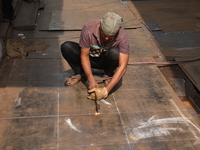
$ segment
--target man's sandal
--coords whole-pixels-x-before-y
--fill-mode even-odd
[[[74,85],[74,84],[78,83],[81,79],[81,75],[79,74],[74,74],[76,75],[72,75],[71,78],[67,78],[67,79],[64,84],[66,86]],[[72,80],[76,79],[75,80],[75,81]]]

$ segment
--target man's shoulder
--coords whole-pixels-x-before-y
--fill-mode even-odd
[[[95,19],[97,20],[91,20],[85,23],[84,26],[89,27],[95,26],[94,27],[98,25],[99,24],[101,20],[99,19]]]
[[[128,34],[126,30],[122,27],[121,27],[119,31],[118,37],[121,38],[128,37]]]
[[[122,33],[127,34],[127,32],[124,27],[121,27],[119,31]]]

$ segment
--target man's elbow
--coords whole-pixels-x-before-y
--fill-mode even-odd
[[[124,74],[127,70],[127,65],[122,65],[118,67],[121,68],[122,73]]]
[[[127,70],[127,68],[126,66],[123,70],[124,75],[125,74]]]

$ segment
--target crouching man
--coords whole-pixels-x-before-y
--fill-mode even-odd
[[[110,92],[120,80],[122,78],[126,71],[129,58],[129,43],[128,34],[122,26],[123,18],[116,13],[108,12],[102,19],[89,21],[83,26],[80,37],[79,43],[71,42],[73,41],[68,41],[64,42],[61,46],[61,51],[63,56],[73,70],[75,74],[69,78],[65,81],[65,85],[71,85],[75,84],[81,80],[83,73],[87,77],[88,83],[88,94],[89,92],[88,98],[94,100],[99,100],[107,98],[107,97]],[[92,68],[99,69],[103,69],[106,75],[113,78],[108,82],[105,87],[101,88],[99,87],[97,82],[94,77],[92,70]]]

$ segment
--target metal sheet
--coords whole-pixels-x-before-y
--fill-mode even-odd
[[[178,96],[186,96],[185,91],[185,80],[184,79],[176,78],[174,80],[174,86],[175,92],[176,92]]]
[[[149,30],[154,31],[161,31],[162,29],[159,24],[155,21],[145,21],[144,23],[147,27]]]
[[[72,41],[77,42],[79,41],[80,31],[71,31],[67,33],[66,33],[65,37],[57,37],[56,39],[56,37],[52,39],[39,39],[42,41],[48,44],[48,47],[42,52],[29,52],[28,56],[26,57],[29,58],[39,58],[52,59],[63,58],[63,56],[61,54],[60,50],[60,46],[63,42],[68,41]]]
[[[20,10],[17,16],[16,17],[14,25],[14,28],[18,30],[31,30],[35,29],[37,22],[36,24],[38,14],[39,2],[32,3],[22,2],[22,5]]]
[[[91,10],[76,10],[74,11],[56,11],[52,12],[51,21],[50,20],[49,30],[81,30],[84,24],[89,21],[92,20],[97,19],[101,19],[106,13],[106,11],[98,10],[95,11]],[[135,17],[130,10],[120,10],[116,12],[124,19],[123,27],[128,28],[135,28],[140,26],[141,24]]]
[[[140,149],[173,149],[177,147],[180,149],[199,149],[198,143],[200,135],[199,131],[199,127],[176,94],[155,65],[132,65],[127,67],[127,71],[123,79],[123,86],[113,94],[109,95],[106,100],[109,105],[101,103],[101,115],[94,116],[95,109],[94,102],[87,99],[87,87],[80,82],[72,86],[64,87],[63,83],[68,75],[69,67],[65,69],[61,59],[54,57],[50,59],[35,57],[35,59],[15,59],[13,64],[3,66],[12,70],[7,73],[8,78],[4,78],[5,88],[2,88],[4,93],[0,95],[0,117],[1,121],[0,128],[0,149],[91,149],[121,150]],[[129,61],[145,62],[154,61],[151,57],[144,58],[131,56]],[[57,47],[59,38],[54,38],[53,43],[50,37],[45,39],[49,42],[52,49]],[[140,36],[145,36],[145,34],[141,34],[137,31],[130,35],[141,40]],[[61,51],[52,51],[48,54],[54,55],[58,56]],[[99,3],[99,1],[90,0],[85,4],[90,6],[89,1],[92,3]],[[45,0],[52,3],[52,5],[57,5],[56,0]],[[21,104],[18,100],[17,109],[15,102],[16,98],[21,98]],[[77,0],[70,1],[76,5]],[[64,2],[70,0],[62,0]],[[80,2],[87,0],[79,0]],[[77,37],[72,35],[69,37]]]
[[[158,44],[166,57],[170,57],[174,58],[175,57],[195,57],[200,56],[200,32],[183,32],[179,33],[171,33],[167,34],[159,33],[154,33],[155,38]]]
[[[198,1],[187,2],[183,1],[154,1],[132,1],[134,2],[128,4],[129,8],[134,12],[137,17],[145,22],[151,21],[155,21],[160,25],[164,33],[174,32],[195,31],[199,31],[200,29],[200,20],[198,19],[200,11],[200,2]]]
[[[195,31],[200,31],[200,20],[196,17],[192,17],[188,18],[178,18],[168,19],[158,20],[158,23],[161,27],[163,32],[167,33],[172,32],[178,32]]]
[[[74,1],[70,0],[45,0],[45,12],[46,10],[48,11],[63,10],[61,11],[68,10],[75,10],[88,9],[92,8],[96,9],[97,7],[101,7],[101,6],[105,8],[107,8],[110,4],[114,4],[118,3],[120,4],[119,0],[102,0],[98,1],[88,0],[72,0]]]
[[[39,25],[39,29],[42,30],[49,30],[49,25],[51,21],[51,18],[52,12],[57,11],[66,11],[89,10],[94,10],[92,11],[100,10],[104,10],[105,12],[110,11],[121,9],[125,6],[120,3],[119,0],[103,0],[99,1],[83,0],[72,0],[74,1],[68,0],[47,0],[49,1],[45,1],[45,9],[40,16]],[[69,16],[72,14],[67,14],[65,15]],[[127,7],[126,8],[127,10]],[[59,21],[60,23],[60,20]]]
[[[187,63],[183,64],[180,64],[180,66],[186,74],[191,81],[196,87],[200,92],[200,61],[196,61],[194,62]],[[174,58],[178,61],[185,60],[189,58]]]
[[[138,29],[134,29],[128,30],[129,37],[130,39],[130,53],[131,51],[130,55],[135,56],[150,56],[156,58],[158,57],[158,54],[160,50],[159,49],[151,37],[147,36],[144,31],[141,30],[144,30],[140,28]],[[141,34],[138,34],[139,33]]]

